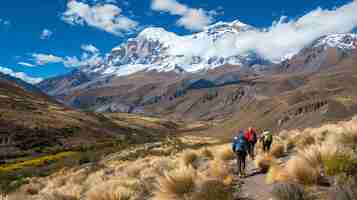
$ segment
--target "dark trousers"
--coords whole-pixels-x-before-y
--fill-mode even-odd
[[[244,151],[238,151],[237,153],[236,151],[237,160],[238,174],[240,175],[244,175],[246,166],[246,159],[247,153]]]
[[[263,144],[263,151],[265,152],[269,152],[272,144],[272,141],[264,141]]]
[[[249,148],[248,152],[251,158],[254,159],[255,157],[255,144],[257,143],[249,142]]]

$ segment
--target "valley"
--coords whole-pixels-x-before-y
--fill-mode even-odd
[[[81,34],[78,40],[90,37],[101,43],[101,50],[91,44],[80,44],[80,55],[74,48],[76,40],[67,40],[68,35],[53,34],[49,29],[44,29],[40,38],[42,45],[61,41],[57,49],[47,46],[56,53],[27,53],[26,59],[15,55],[9,62],[17,61],[17,68],[0,67],[0,200],[292,200],[357,200],[357,58],[357,42],[355,9],[357,5],[356,1],[328,10],[321,8],[292,19],[283,16],[269,27],[253,26],[237,20],[224,22],[212,19],[219,15],[219,9],[209,11],[199,8],[191,8],[175,0],[152,0],[151,11],[178,16],[175,32],[168,31],[173,27],[139,24],[125,16],[129,2],[124,2],[122,9],[116,0],[67,1],[67,10],[59,17],[69,25],[89,26],[113,34],[113,38],[105,38],[99,33]],[[192,20],[205,20],[205,24],[192,24]],[[244,169],[238,171],[238,164],[244,161]],[[66,55],[57,54],[59,49],[65,50]],[[154,13],[145,12],[145,19]],[[54,68],[41,68],[49,64]],[[0,17],[0,27],[5,22]],[[159,23],[167,23],[160,18]]]

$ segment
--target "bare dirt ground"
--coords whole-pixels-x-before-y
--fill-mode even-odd
[[[274,185],[268,184],[265,182],[266,174],[262,173],[254,166],[254,162],[248,158],[247,163],[247,170],[246,168],[247,177],[243,178],[244,179],[240,178],[236,175],[234,179],[236,181],[237,187],[240,187],[239,191],[234,199],[239,200],[268,200],[272,199],[271,191]],[[234,160],[231,164],[235,166],[236,162]]]

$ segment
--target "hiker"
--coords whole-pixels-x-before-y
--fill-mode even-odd
[[[254,153],[255,155],[254,148],[255,150],[255,145],[257,142],[257,135],[256,130],[251,127],[247,130],[249,131],[246,131],[244,135],[248,142],[248,152],[252,160],[256,159],[255,158],[255,156]]]
[[[263,152],[269,152],[273,141],[273,136],[271,132],[269,131],[265,131],[262,133],[261,140],[261,141],[263,145]]]
[[[248,142],[245,137],[243,131],[240,131],[239,135],[235,137],[234,138],[232,148],[233,152],[235,152],[237,157],[238,175],[241,177],[245,177],[246,159],[248,148]]]

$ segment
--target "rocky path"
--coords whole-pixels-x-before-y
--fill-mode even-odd
[[[237,195],[236,200],[268,200],[272,199],[271,191],[273,186],[268,184],[266,184],[265,177],[266,179],[266,174],[261,174],[257,168],[255,168],[254,163],[250,160],[248,161],[247,172],[247,177],[242,179],[237,176],[236,175],[235,179],[237,182],[238,187],[240,187],[239,191]],[[231,164],[235,164],[235,161],[234,163]]]

